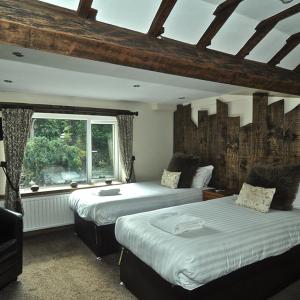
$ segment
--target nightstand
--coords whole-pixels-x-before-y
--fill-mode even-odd
[[[208,190],[203,190],[203,201],[205,201],[220,198],[232,195],[234,194],[234,192],[227,190],[210,189]]]

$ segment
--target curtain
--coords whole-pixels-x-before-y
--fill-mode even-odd
[[[28,109],[2,109],[2,118],[4,138],[3,140],[4,144],[4,148],[7,165],[6,171],[9,178],[10,178],[11,184],[7,181],[6,183],[5,206],[8,209],[23,213],[20,193],[19,188],[21,174],[24,155],[28,137],[31,129],[33,111]]]
[[[122,166],[125,172],[126,177],[126,181],[132,183],[132,182],[136,182],[134,168],[133,145],[133,120],[134,116],[132,115],[119,115],[117,117],[119,137],[119,143],[121,160]]]

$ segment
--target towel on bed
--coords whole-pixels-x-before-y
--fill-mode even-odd
[[[175,235],[180,234],[185,232],[203,228],[205,224],[205,221],[200,218],[189,215],[176,213],[163,213],[165,214],[161,214],[154,217],[149,221],[151,225],[159,229]]]
[[[120,191],[120,189],[119,188],[115,188],[113,189],[104,189],[99,191],[99,196],[110,196],[119,195]]]

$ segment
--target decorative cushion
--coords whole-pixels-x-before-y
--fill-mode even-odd
[[[267,166],[259,166],[252,168],[246,182],[251,185],[267,188],[276,188],[276,192],[274,196],[271,204],[271,208],[279,210],[291,210],[293,206],[293,201],[295,200],[298,189],[300,178],[300,165],[290,165],[288,166],[269,167]]]
[[[195,157],[192,155],[190,155],[182,153],[175,153],[172,158],[170,162],[168,167],[168,171],[175,172],[181,172],[180,181],[179,179],[178,187],[181,188],[189,188],[191,187],[194,176],[200,164],[199,158]]]
[[[163,173],[161,181],[161,185],[171,188],[176,189],[178,187],[178,183],[180,178],[181,172],[171,172],[165,169]]]
[[[274,195],[276,190],[275,188],[268,188],[268,189],[260,187],[257,187],[244,183],[236,201],[236,204],[250,208],[254,209],[260,212],[268,212]]]
[[[211,181],[212,173],[214,168],[212,165],[208,165],[210,166],[200,167],[196,170],[196,173],[193,179],[192,186],[190,187],[195,188],[199,188],[201,189],[208,186],[210,179]]]
[[[293,203],[293,207],[300,209],[300,184],[299,184],[297,193],[295,199]]]

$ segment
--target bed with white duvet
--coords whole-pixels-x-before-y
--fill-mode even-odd
[[[192,290],[243,267],[272,256],[282,254],[300,243],[300,209],[295,209],[291,211],[270,210],[267,214],[236,205],[234,196],[223,198],[199,203],[195,203],[122,217],[117,220],[115,231],[117,241],[150,267],[171,284],[180,286],[187,290]],[[153,225],[154,221],[171,213],[197,217],[204,221],[202,228],[196,229],[179,234],[171,234]]]
[[[99,188],[95,188],[86,190],[79,190],[72,193],[69,198],[69,206],[83,219],[94,222],[97,226],[112,224],[121,216],[168,207],[180,205],[188,203],[198,202],[202,200],[202,189],[198,188],[180,188],[174,189],[163,186],[158,182],[145,182],[125,184],[115,186],[111,186]],[[120,191],[118,195],[108,196],[100,196],[99,193],[102,190],[106,190],[119,187]]]

